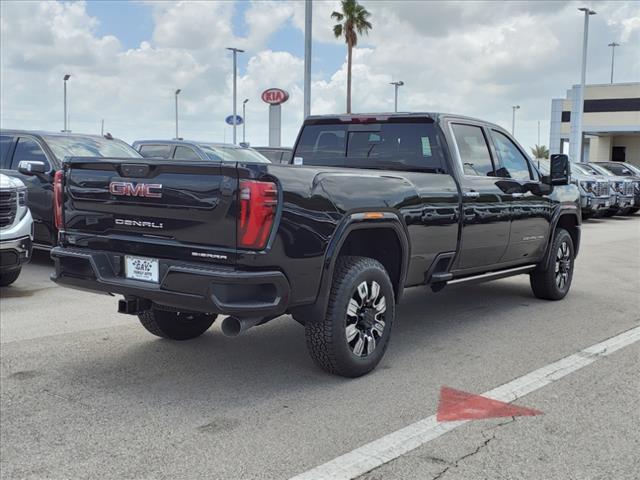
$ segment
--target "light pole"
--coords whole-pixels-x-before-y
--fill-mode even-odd
[[[181,89],[177,89],[175,92],[175,139],[178,140],[179,138],[178,117],[178,96],[181,92]]]
[[[612,48],[611,61],[611,76],[610,83],[613,84],[614,67],[614,63],[615,47],[620,46],[620,44],[615,42],[611,43],[607,45]]]
[[[390,82],[391,85],[394,85],[394,112],[398,112],[398,91],[399,87],[404,85],[404,81],[398,81],[394,82]]]
[[[248,98],[243,101],[243,116],[242,114],[243,122],[243,143],[246,143],[246,135],[245,137],[246,131],[246,105],[249,100]]]
[[[512,136],[515,136],[515,118],[516,110],[520,109],[520,107],[519,105],[515,105],[513,106],[512,107],[512,128],[511,130]]]
[[[67,82],[69,79],[71,75],[69,74],[65,74],[63,78],[64,82],[64,127],[63,132],[68,132],[67,123]]]
[[[242,53],[245,51],[240,49],[232,47],[228,47],[227,50],[233,51],[233,144],[237,143],[236,131],[237,111],[237,101],[236,97],[237,91],[237,53]]]
[[[305,47],[304,70],[304,109],[303,113],[305,119],[310,115],[311,81],[311,67],[312,45],[312,0],[305,0],[305,30],[304,37]]]

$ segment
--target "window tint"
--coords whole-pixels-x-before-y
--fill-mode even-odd
[[[170,145],[142,145],[140,148],[140,154],[144,157],[148,158],[152,157],[159,158],[163,158],[167,159],[170,158],[172,146]]]
[[[453,124],[452,128],[463,166],[465,175],[490,176],[495,176],[495,173],[488,146],[481,127],[459,124]]]
[[[19,138],[16,147],[11,167],[13,170],[17,170],[18,165],[20,161],[40,161],[45,163],[49,168],[49,163],[43,151],[37,142],[28,138]]]
[[[183,160],[200,160],[199,155],[191,147],[181,146],[177,146],[175,150],[173,158]]]
[[[498,131],[493,130],[492,134],[494,142],[501,164],[501,168],[499,172],[499,176],[506,176],[520,180],[532,180],[527,159],[510,138]]]
[[[2,135],[0,138],[0,168],[8,168],[9,166],[10,159],[8,158],[9,152],[11,146],[13,141],[13,137],[8,135]]]
[[[434,123],[390,123],[383,123],[342,125],[308,125],[304,127],[294,156],[302,158],[303,165],[335,166],[361,168],[413,170],[420,170],[436,173],[446,173],[446,163],[441,135]]]

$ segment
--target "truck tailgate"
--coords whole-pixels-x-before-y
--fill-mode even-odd
[[[193,162],[186,164],[170,160],[150,160],[74,158],[66,161],[64,218],[66,234],[91,235],[94,239],[103,236],[118,240],[118,249],[124,253],[137,251],[135,244],[141,241],[162,243],[166,246],[189,247],[194,258],[201,252],[215,250],[236,251],[236,200],[238,177],[235,163]],[[202,258],[207,258],[207,253],[202,253]]]

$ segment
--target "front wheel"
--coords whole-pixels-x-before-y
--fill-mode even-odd
[[[640,208],[636,207],[632,207],[634,208],[631,208],[628,214],[631,215],[635,215],[639,210],[640,212]]]
[[[574,247],[572,239],[569,233],[561,228],[557,228],[555,234],[548,261],[546,265],[541,265],[530,274],[530,281],[531,287],[535,296],[542,299],[553,300],[559,300],[565,297],[570,288],[572,280],[574,265]]]
[[[10,285],[16,281],[19,276],[21,272],[20,268],[17,269],[0,273],[0,286],[4,287]]]
[[[138,318],[147,331],[159,337],[175,340],[186,340],[198,337],[202,334],[212,325],[216,318],[216,315],[212,314],[188,312],[182,312],[162,309],[155,306],[150,309],[139,314]]]
[[[375,368],[383,356],[387,347],[395,314],[395,304],[394,291],[388,275],[382,264],[372,258],[344,256],[339,258],[336,265],[325,317],[308,319],[305,323],[305,332],[308,350],[315,363],[328,372],[347,377],[357,377],[367,373]]]

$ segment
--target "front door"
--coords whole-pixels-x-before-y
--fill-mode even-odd
[[[451,123],[450,127],[455,143],[455,153],[458,157],[462,194],[462,224],[460,252],[452,270],[482,269],[483,266],[497,264],[505,253],[508,244],[510,223],[510,198],[495,184],[499,179],[496,175],[495,161],[492,155],[486,131],[481,124]]]

